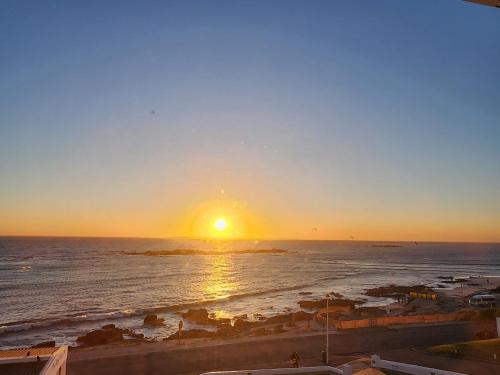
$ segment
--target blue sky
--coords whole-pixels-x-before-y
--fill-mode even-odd
[[[159,236],[190,235],[186,219],[203,202],[220,198],[242,202],[261,223],[254,236],[315,238],[410,239],[500,241],[500,42],[500,13],[497,9],[454,0],[430,1],[305,1],[121,2],[1,2],[0,16],[0,233]]]

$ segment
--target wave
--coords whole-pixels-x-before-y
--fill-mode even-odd
[[[316,286],[318,282],[337,279],[341,279],[348,276],[339,276],[335,277],[325,277],[312,282],[292,286],[275,288],[264,290],[230,295],[225,297],[216,299],[199,301],[140,309],[127,309],[96,313],[83,312],[57,319],[50,319],[39,321],[22,321],[6,323],[0,327],[0,335],[49,327],[64,326],[71,326],[80,324],[91,321],[106,321],[118,319],[144,316],[148,314],[153,314],[173,312],[173,313],[191,308],[200,308],[220,303],[229,302],[250,297],[255,297],[270,294],[296,290]]]
[[[97,313],[87,312],[80,312],[73,315],[67,316],[57,319],[50,319],[38,321],[19,321],[6,323],[0,327],[0,336],[22,331],[33,330],[49,327],[54,327],[75,326],[87,322],[107,321],[116,319],[132,317],[140,317],[149,314],[167,313],[171,312],[173,313],[191,308],[199,308],[220,303],[229,302],[250,297],[256,297],[264,295],[302,289],[316,286],[320,283],[327,281],[340,279],[359,274],[356,272],[348,272],[343,275],[320,278],[311,282],[290,286],[250,292],[230,295],[225,297],[210,300],[196,301],[177,304],[140,309],[129,309],[110,311]]]

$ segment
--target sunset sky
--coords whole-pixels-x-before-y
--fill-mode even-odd
[[[232,237],[385,240],[500,241],[500,10],[461,1],[314,1],[80,2],[1,1],[0,9],[0,235],[66,235],[148,237],[211,236],[214,222],[223,217],[229,225],[226,233]]]

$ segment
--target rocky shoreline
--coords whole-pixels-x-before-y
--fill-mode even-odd
[[[179,321],[188,325],[189,329],[181,329],[163,338],[162,341],[193,339],[223,339],[270,335],[299,330],[303,332],[322,330],[325,324],[324,320],[327,303],[327,299],[307,299],[309,292],[299,293],[306,298],[297,301],[299,310],[266,317],[259,314],[253,314],[251,319],[247,313],[231,318],[221,318],[204,308],[190,308],[176,313],[179,317]],[[365,290],[365,296],[391,298],[394,302],[384,307],[376,307],[362,306],[367,301],[359,299],[349,299],[338,293],[332,292],[328,294],[328,309],[330,319],[338,319],[346,321],[360,319],[371,319],[387,316],[411,316],[421,314],[436,314],[449,313],[463,308],[463,297],[449,296],[445,293],[425,285],[390,285]],[[93,330],[77,338],[77,346],[88,347],[113,343],[138,341],[145,342],[158,341],[136,332],[132,329],[118,327],[114,324],[108,324]],[[165,327],[165,319],[154,314],[149,314],[144,317],[143,328]],[[401,299],[400,296],[407,296],[411,293],[417,293],[423,296],[422,298]],[[428,299],[423,295],[435,295],[439,293],[439,299],[434,300]],[[454,281],[455,279],[442,276],[439,280]],[[476,281],[470,280],[466,285],[478,285]]]

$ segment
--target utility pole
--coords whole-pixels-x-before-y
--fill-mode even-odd
[[[327,294],[326,303],[326,363],[328,366],[329,362],[329,297]]]

